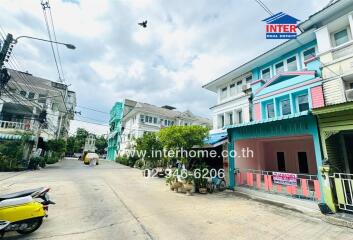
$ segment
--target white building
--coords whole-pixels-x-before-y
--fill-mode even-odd
[[[217,94],[217,104],[210,108],[213,112],[213,129],[211,133],[222,131],[222,128],[227,125],[231,125],[239,123],[248,122],[251,120],[250,107],[251,88],[250,84],[252,80],[252,76],[251,72],[244,74],[239,75],[239,74],[236,69],[205,85],[202,87],[213,92]]]
[[[131,100],[125,100],[125,108],[124,115],[122,123],[122,131],[119,155],[123,155],[128,150],[133,148],[135,142],[134,140],[140,137],[144,134],[148,132],[158,132],[161,128],[174,125],[192,125],[211,126],[210,120],[202,117],[196,116],[188,110],[184,112],[176,111],[174,107],[168,106],[157,107],[157,106],[146,103],[138,102]]]
[[[40,131],[40,137],[45,141],[56,138],[67,137],[70,121],[74,115],[74,110],[76,106],[76,97],[75,92],[69,90],[66,84],[56,82],[34,76],[30,74],[9,69],[9,73],[11,78],[3,91],[0,101],[0,139],[14,139],[18,138],[17,133],[22,132],[32,133],[35,136],[38,132],[40,113],[44,110],[47,112],[46,117],[47,123],[41,124]]]

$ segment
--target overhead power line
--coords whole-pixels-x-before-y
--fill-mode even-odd
[[[270,15],[272,15],[270,16],[274,15],[270,9],[260,0],[255,0],[260,6],[261,7]]]

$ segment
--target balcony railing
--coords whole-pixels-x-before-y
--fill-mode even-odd
[[[0,129],[7,129],[12,130],[10,129],[17,130],[34,131],[38,129],[38,124],[35,123],[37,122],[30,121],[26,123],[20,122],[8,121],[4,121],[0,120]]]

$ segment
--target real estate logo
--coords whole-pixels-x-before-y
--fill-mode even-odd
[[[297,36],[297,22],[301,20],[299,20],[293,17],[282,12],[281,12],[263,20],[264,21],[266,22],[266,39],[295,39]]]

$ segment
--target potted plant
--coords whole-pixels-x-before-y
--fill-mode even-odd
[[[199,185],[198,189],[199,193],[204,194],[208,193],[207,192],[207,179],[205,178],[199,178]]]
[[[185,181],[184,186],[184,190],[185,190],[187,195],[191,195],[191,192],[193,188],[194,178],[192,174],[188,174],[186,178],[183,180]]]

